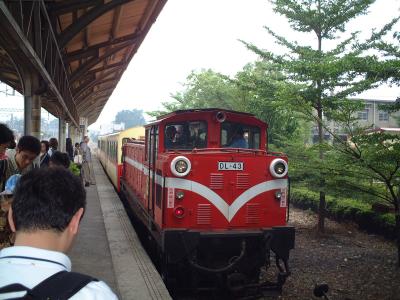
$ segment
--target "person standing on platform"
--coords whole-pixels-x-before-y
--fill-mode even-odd
[[[70,138],[66,138],[66,153],[68,154],[70,161],[73,161],[73,154],[74,150],[73,148],[72,139]]]
[[[49,166],[50,168],[59,167],[64,167],[65,169],[69,169],[70,165],[71,162],[67,153],[57,151],[53,153],[49,160]]]
[[[38,157],[40,153],[41,147],[40,141],[35,137],[31,136],[23,136],[19,141],[17,145],[16,149],[10,149],[6,151],[7,159],[3,160],[0,160],[0,192],[4,190],[5,186],[4,186],[9,177],[15,174],[24,174],[34,168],[39,166],[34,165],[34,160]]]
[[[48,152],[50,158],[54,152],[57,151],[58,147],[58,140],[55,138],[50,138],[49,142],[50,150],[49,148]]]
[[[50,156],[48,155],[49,147],[49,142],[45,140],[42,140],[41,143],[40,161],[40,167],[47,167],[49,163],[49,160]]]
[[[91,184],[95,185],[95,182],[92,165],[92,157],[91,150],[88,144],[90,140],[88,136],[85,136],[82,143],[81,144],[81,150],[83,162],[82,163],[82,170],[83,178],[86,187],[90,185]]]
[[[36,169],[22,176],[19,181],[14,192],[14,198],[8,214],[8,218],[11,230],[16,234],[14,247],[3,248],[0,252],[0,299],[16,298],[25,296],[29,299],[88,299],[111,300],[118,299],[106,283],[84,274],[71,272],[71,261],[66,254],[71,248],[77,235],[86,205],[86,193],[78,177],[74,176],[70,171],[58,167],[52,168]]]
[[[2,159],[6,159],[6,152],[7,148],[9,148],[11,143],[14,141],[14,135],[12,131],[12,130],[9,129],[7,125],[0,123],[0,160]]]

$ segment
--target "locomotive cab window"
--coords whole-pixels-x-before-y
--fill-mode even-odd
[[[207,148],[207,123],[203,121],[187,121],[189,122],[170,123],[165,126],[164,137],[164,145],[166,150],[171,149],[191,150],[195,148]]]
[[[256,149],[260,149],[260,128],[256,126],[251,126],[244,124],[232,122],[225,122],[221,124],[221,147],[236,148]]]

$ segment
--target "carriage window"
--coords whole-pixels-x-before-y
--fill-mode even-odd
[[[166,149],[175,149],[190,150],[196,148],[207,148],[207,123],[203,121],[190,121],[186,122],[182,122],[165,125],[164,140],[164,144]]]
[[[245,124],[230,122],[224,122],[221,126],[221,147],[239,148],[258,149],[260,148],[260,128],[255,126],[250,126]]]

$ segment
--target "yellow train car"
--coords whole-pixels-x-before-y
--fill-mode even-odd
[[[113,184],[119,192],[120,186],[119,181],[122,174],[122,145],[131,140],[144,140],[145,132],[144,127],[133,127],[120,132],[104,135],[98,137],[98,157],[105,171],[109,177]]]

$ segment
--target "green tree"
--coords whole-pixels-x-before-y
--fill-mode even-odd
[[[143,110],[134,109],[132,110],[123,110],[118,112],[115,118],[114,124],[124,123],[125,124],[125,128],[130,128],[132,127],[144,125],[146,122],[143,116]]]
[[[343,141],[336,134],[332,132],[331,133],[337,143],[334,147],[327,144],[327,150],[325,164],[325,169],[329,171],[331,175],[327,182],[334,191],[340,189],[341,194],[346,190],[354,194],[357,191],[373,197],[376,201],[385,203],[393,207],[395,214],[395,223],[397,243],[397,264],[400,268],[400,136],[378,131],[367,131],[363,128],[358,127],[356,121],[351,116],[355,109],[349,109],[347,121],[344,117],[340,123],[349,135],[349,141]]]
[[[161,111],[150,112],[149,115],[158,116],[173,111],[181,109],[206,108],[219,108],[246,112],[255,114],[259,118],[267,122],[269,126],[269,133],[268,138],[270,143],[280,146],[298,130],[298,124],[290,108],[281,101],[276,101],[281,91],[287,85],[275,78],[280,75],[261,61],[247,65],[232,78],[209,69],[198,72],[193,72],[188,76],[183,90],[172,95],[174,101],[162,103],[165,109]]]
[[[245,43],[247,47],[259,55],[266,61],[276,65],[284,75],[284,80],[297,83],[302,87],[293,93],[288,94],[288,99],[292,101],[294,106],[309,119],[315,116],[317,125],[319,150],[318,155],[321,165],[324,158],[324,133],[323,116],[330,116],[334,111],[342,109],[341,105],[347,97],[373,87],[378,80],[374,77],[365,77],[365,70],[355,67],[360,64],[366,65],[371,58],[362,54],[364,49],[357,39],[357,33],[352,31],[346,39],[340,38],[339,34],[345,32],[348,22],[361,15],[366,14],[367,10],[374,0],[271,0],[275,12],[286,17],[291,27],[296,31],[311,34],[316,38],[315,46],[311,47],[302,41],[293,42],[278,34],[266,27],[267,31],[274,37],[279,45],[284,46],[287,50],[287,54],[276,54],[267,50],[263,50],[252,44]],[[326,205],[325,196],[326,191],[325,186],[324,169],[318,174],[320,195],[318,228],[320,232],[324,231],[324,222]],[[336,41],[335,45],[331,50],[324,46],[328,40],[332,44]]]
[[[233,109],[241,103],[235,100],[235,87],[229,78],[210,69],[204,70],[198,72],[192,71],[187,77],[182,90],[172,94],[173,101],[163,102],[162,104],[164,108],[163,110],[150,112],[149,114],[153,116],[157,116],[177,110],[183,109],[206,108],[218,108]]]
[[[398,23],[400,17],[398,17],[389,22],[379,33],[373,33],[370,40],[371,42],[370,48],[377,50],[383,59],[377,58],[367,66],[368,68],[368,76],[377,78],[383,82],[388,83],[391,85],[395,85],[400,86],[400,31],[392,31],[393,26]],[[395,103],[387,105],[381,105],[380,108],[389,112],[395,112],[400,110],[400,94]],[[393,38],[390,38],[390,42],[386,42],[385,37],[391,33]],[[398,119],[398,123],[400,127],[400,119]],[[376,38],[378,35],[379,39]]]

